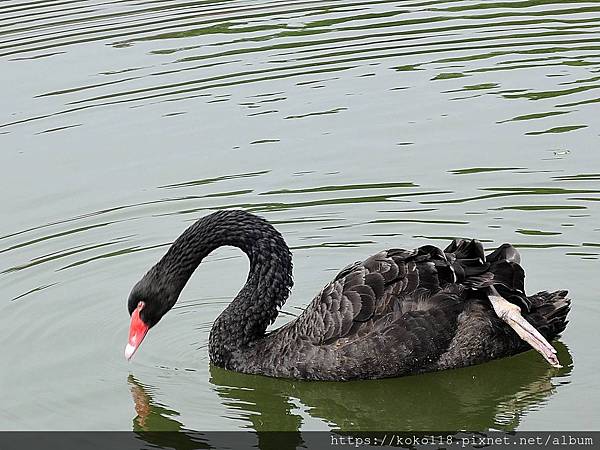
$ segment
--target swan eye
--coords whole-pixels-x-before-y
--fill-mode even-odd
[[[137,309],[142,310],[145,305],[146,304],[142,301],[140,301],[137,306]]]

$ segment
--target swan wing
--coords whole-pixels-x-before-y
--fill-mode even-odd
[[[441,300],[432,294],[440,290],[440,273],[438,260],[445,261],[444,253],[435,247],[428,246],[413,250],[393,249],[380,252],[363,261],[352,264],[343,269],[334,279],[322,289],[296,321],[295,328],[297,335],[306,338],[314,345],[326,345],[342,338],[349,338],[366,334],[382,325],[381,319],[392,321],[399,320],[406,312],[429,310]]]
[[[353,365],[364,377],[375,378],[432,370],[440,359],[451,347],[456,335],[459,314],[463,307],[462,300],[453,292],[440,292],[436,297],[437,307],[426,310],[412,310],[402,314],[387,314],[355,334],[339,340],[336,346],[337,360],[346,362],[342,366]]]

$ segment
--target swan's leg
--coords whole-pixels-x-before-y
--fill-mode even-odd
[[[551,365],[558,368],[562,367],[559,363],[554,347],[522,316],[520,307],[503,298],[494,287],[490,287],[488,297],[496,314],[505,322],[525,341],[531,345],[531,347],[541,354]]]

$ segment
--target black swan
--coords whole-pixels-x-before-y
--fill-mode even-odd
[[[456,239],[443,251],[429,244],[413,250],[395,249],[386,250],[344,268],[313,300],[298,318],[271,332],[265,332],[287,298],[293,283],[291,254],[281,234],[265,219],[241,210],[222,210],[200,218],[177,239],[162,258],[134,287],[127,301],[131,322],[125,357],[131,358],[147,333],[175,304],[184,286],[203,259],[216,248],[226,245],[238,247],[247,254],[251,265],[247,281],[239,293],[213,324],[209,340],[209,354],[212,364],[229,370],[276,377],[315,380],[342,380],[392,377],[467,366],[518,353],[534,348],[553,366],[560,367],[554,348],[548,343],[564,330],[570,306],[566,291],[542,292],[527,297],[524,292],[524,275],[518,252],[507,243],[486,256],[481,243],[475,240]]]

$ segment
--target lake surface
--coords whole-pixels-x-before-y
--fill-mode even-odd
[[[600,1],[561,1],[215,1],[8,1],[0,3],[0,217],[0,429],[13,430],[483,430],[599,430],[600,391],[597,386],[600,252]],[[210,325],[246,280],[248,261],[238,249],[220,248],[201,265],[174,308],[148,336],[131,364],[122,358],[130,321],[125,302],[132,286],[185,228],[198,218],[220,208],[242,208],[264,216],[277,226],[293,250],[295,287],[275,326],[292,319],[344,265],[389,247],[445,246],[452,237],[478,237],[488,249],[509,241],[519,247],[527,275],[527,292],[568,288],[574,303],[569,326],[557,345],[563,369],[552,369],[534,352],[470,368],[398,379],[342,383],[310,383],[235,374],[208,365],[207,344]]]

